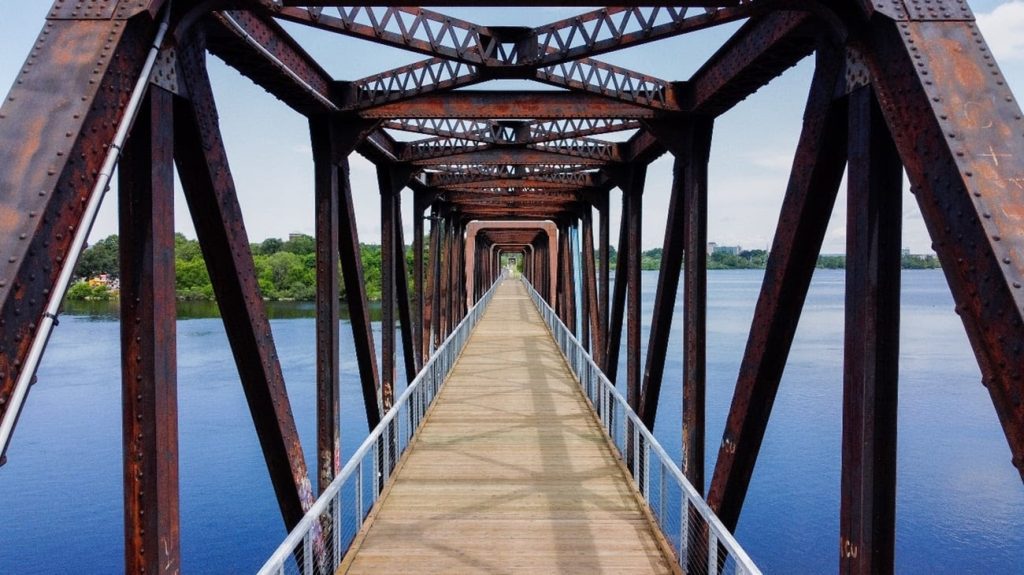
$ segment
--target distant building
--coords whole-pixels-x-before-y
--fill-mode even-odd
[[[707,255],[712,255],[715,251],[718,245],[714,242],[708,242],[707,245]]]
[[[738,256],[742,251],[741,246],[719,246],[715,245],[713,249],[712,254],[718,253],[731,255]]]
[[[306,234],[293,232],[294,233],[289,233],[289,241],[293,241],[296,240],[301,239],[306,236]]]

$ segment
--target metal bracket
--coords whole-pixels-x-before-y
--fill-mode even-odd
[[[874,0],[874,2],[865,2],[865,4],[869,4],[873,6],[875,12],[877,12],[897,21],[907,21],[907,12],[902,0]]]
[[[179,81],[179,75],[176,52],[173,47],[164,47],[158,53],[150,78],[151,83],[179,96],[187,96],[183,92],[182,87]]]
[[[857,47],[851,46],[847,46],[846,54],[845,73],[844,84],[840,87],[841,93],[836,95],[848,95],[857,89],[871,84],[871,76],[862,53]]]

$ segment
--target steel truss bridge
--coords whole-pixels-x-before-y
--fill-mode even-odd
[[[580,349],[613,384],[625,330],[626,405],[647,430],[655,423],[679,274],[660,274],[646,360],[641,358],[640,245],[646,165],[668,152],[675,160],[661,270],[684,270],[683,473],[727,531],[736,527],[843,172],[848,172],[847,270],[839,568],[844,574],[893,571],[902,179],[906,170],[1011,451],[1013,465],[1024,475],[1024,201],[1024,119],[964,0],[687,0],[602,8],[537,27],[490,26],[384,0],[350,7],[324,0],[56,0],[0,112],[0,450],[8,447],[78,257],[111,178],[119,178],[125,475],[126,571],[155,573],[179,564],[173,214],[174,172],[180,177],[286,527],[298,527],[341,470],[338,445],[339,290],[343,281],[355,336],[360,385],[371,430],[387,424],[395,404],[395,356],[402,353],[411,378],[441,350],[498,275],[501,255],[519,254],[531,285]],[[309,120],[315,167],[317,267],[317,460],[312,474],[306,466],[258,283],[206,68],[207,54],[220,58]],[[802,129],[708,493],[704,494],[707,166],[715,119],[806,57],[815,63]],[[383,360],[378,365],[364,287],[347,158],[355,151],[377,165],[382,216]],[[334,79],[284,30],[285,21],[421,54],[423,61],[361,79]],[[663,79],[602,62],[601,55],[732,22],[743,24],[690,78]],[[613,189],[622,191],[615,283],[610,282],[609,207]],[[462,90],[501,79],[529,80],[557,88],[545,91]],[[403,198],[413,203],[413,270],[406,270],[400,205]],[[450,0],[446,5],[493,6],[503,2]],[[516,6],[579,5],[529,0]]]

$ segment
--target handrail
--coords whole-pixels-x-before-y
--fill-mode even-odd
[[[524,277],[523,282],[608,435],[625,462],[640,493],[676,555],[680,565],[687,573],[760,575],[761,571],[715,514],[631,408],[625,398],[596,364],[590,355],[542,297]],[[660,471],[656,486],[652,489],[651,460],[653,452]],[[680,492],[677,498],[667,479],[672,479]]]
[[[370,433],[339,473],[260,569],[259,575],[282,575],[286,573],[308,575],[335,571],[395,467],[421,425],[428,410],[490,301],[500,280],[484,294],[431,357],[377,426]]]

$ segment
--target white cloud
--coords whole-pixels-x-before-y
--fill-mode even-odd
[[[997,6],[992,12],[976,14],[977,23],[997,60],[1024,60],[1024,1],[1015,0]]]

